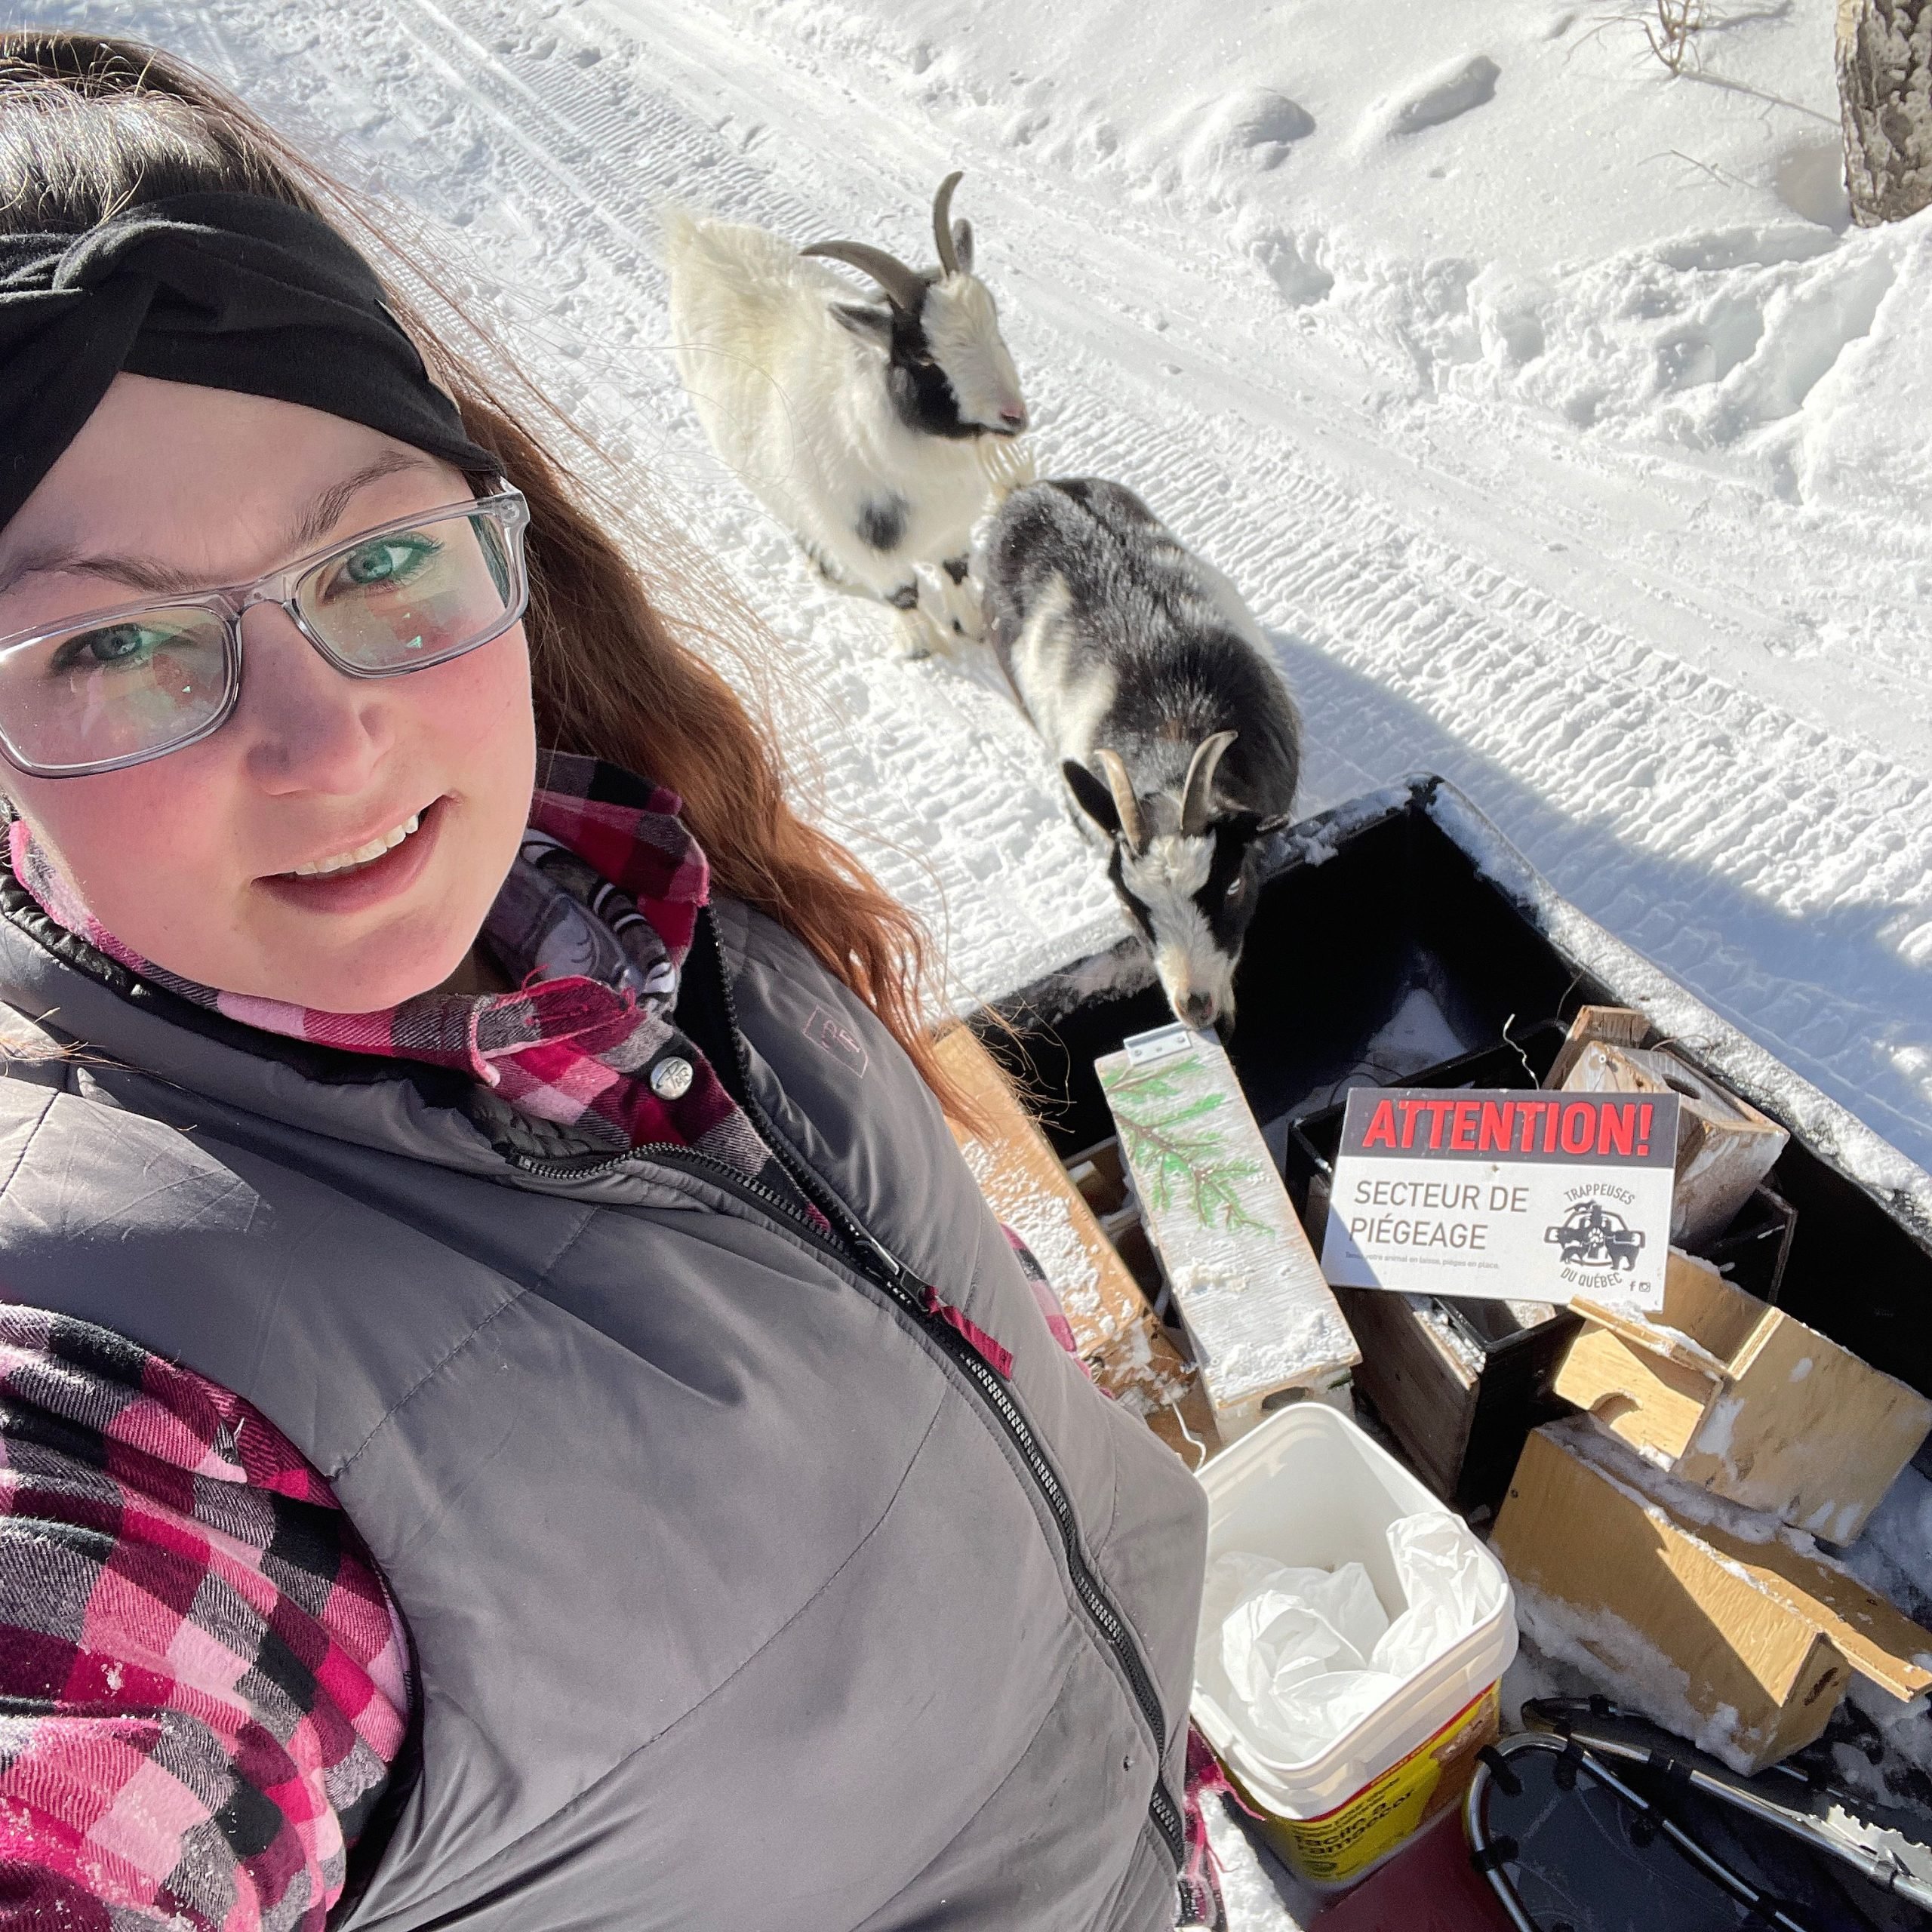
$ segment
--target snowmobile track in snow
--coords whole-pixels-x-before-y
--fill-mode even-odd
[[[965,165],[969,196],[1040,417],[1044,466],[1109,474],[1132,485],[1237,580],[1276,634],[1308,716],[1311,809],[1420,768],[1461,783],[1561,891],[1921,1161],[1932,1161],[1932,782],[1552,596],[1331,452],[1348,438],[1284,358],[1263,365],[1145,322],[1150,304],[1200,325],[1201,282],[1151,253],[1133,223],[1106,235],[1029,201],[1022,156],[946,152],[793,42],[781,51],[724,25],[697,0],[666,0],[626,19],[608,0],[348,0],[298,20],[269,0],[144,0],[113,17],[221,69],[299,137],[322,134],[392,194],[458,227],[543,326],[528,346],[534,366],[602,437],[628,438],[798,657],[813,701],[800,718],[825,766],[822,810],[947,936],[962,984],[991,995],[1110,940],[1121,929],[1042,756],[982,666],[897,662],[889,620],[817,586],[744,494],[709,461],[665,355],[663,277],[651,257],[655,211],[675,198],[797,235],[860,232],[911,245],[943,165]],[[1498,500],[1499,523],[1534,522],[1534,506]]]

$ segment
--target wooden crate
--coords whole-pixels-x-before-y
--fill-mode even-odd
[[[1038,1127],[970,1029],[958,1025],[937,1041],[938,1054],[987,1123],[983,1134],[952,1123],[953,1135],[995,1214],[1026,1241],[1055,1289],[1086,1364],[1098,1385],[1144,1417],[1158,1435],[1192,1465],[1220,1446],[1193,1366],[1181,1355]],[[1188,1431],[1203,1448],[1189,1447]]]
[[[1354,1380],[1432,1489],[1457,1509],[1467,1512],[1500,1500],[1530,1429],[1566,1411],[1551,1391],[1556,1367],[1581,1324],[1573,1313],[1544,1304],[1446,1301],[1375,1290],[1339,1288],[1334,1291],[1362,1352]]]
[[[1733,1525],[1709,1513],[1715,1506],[1577,1417],[1531,1435],[1496,1524],[1491,1544],[1518,1586],[1519,1607],[1534,1632],[1549,1625],[1605,1663],[1647,1715],[1697,1741],[1747,1774],[1776,1762],[1820,1736],[1855,1672],[1904,1703],[1932,1686],[1932,1637],[1843,1569],[1812,1553],[1804,1540],[1763,1534],[1764,1520],[1737,1512]]]
[[[1641,1044],[1651,1033],[1644,1017],[1630,1010],[1587,1006],[1578,1016],[1546,1084],[1567,1091],[1675,1093],[1679,1096],[1679,1124],[1671,1237],[1678,1244],[1700,1252],[1726,1229],[1764,1180],[1789,1142],[1786,1130],[1667,1048]]]
[[[1568,1312],[1540,1303],[1451,1300],[1340,1287],[1334,1292],[1363,1353],[1353,1378],[1429,1486],[1457,1509],[1467,1512],[1498,1501],[1531,1429],[1567,1411],[1552,1388],[1556,1367],[1580,1324]],[[1404,1084],[1429,1087],[1531,1087],[1564,1044],[1563,1026],[1545,1021],[1514,1032],[1504,1044],[1410,1073]],[[1301,1199],[1303,1224],[1314,1241],[1321,1241],[1345,1106],[1336,1103],[1287,1125],[1284,1142],[1284,1174]]]
[[[1578,1303],[1572,1309],[1584,1323],[1556,1377],[1557,1392],[1592,1414],[1601,1426],[1684,1480],[1841,1544],[1853,1540],[1932,1426],[1932,1404],[1901,1383],[1875,1370],[1816,1331],[1736,1288],[1709,1266],[1673,1251],[1668,1263],[1664,1306],[1652,1316]]]

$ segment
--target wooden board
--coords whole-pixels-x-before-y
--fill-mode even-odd
[[[1649,1349],[1619,1331],[1592,1320],[1597,1311],[1588,1303],[1574,1311],[1583,1314],[1586,1323],[1558,1370],[1557,1392],[1591,1414],[1601,1426],[1639,1451],[1673,1466],[1696,1436],[1721,1384],[1721,1379],[1664,1351]]]
[[[1053,1285],[1084,1360],[1098,1385],[1142,1415],[1191,1463],[1198,1458],[1175,1423],[1170,1405],[1177,1404],[1194,1436],[1217,1448],[1211,1411],[1196,1392],[1197,1375],[1171,1340],[1039,1129],[970,1028],[952,1027],[937,1041],[938,1056],[988,1124],[983,1136],[952,1124],[955,1140],[995,1214],[1025,1240]]]
[[[1324,1279],[1224,1051],[1214,1037],[1177,1027],[1139,1038],[1094,1063],[1147,1226],[1189,1337],[1223,1440],[1231,1440],[1259,1423],[1269,1398],[1293,1389],[1324,1393],[1342,1384],[1360,1354]]]

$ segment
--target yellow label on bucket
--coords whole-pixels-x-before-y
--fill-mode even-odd
[[[1492,1684],[1429,1739],[1337,1808],[1315,1819],[1295,1820],[1266,1814],[1263,1829],[1301,1875],[1318,1885],[1347,1884],[1395,1847],[1426,1820],[1459,1798],[1468,1783],[1477,1751],[1494,1740],[1499,1730],[1499,1686]]]

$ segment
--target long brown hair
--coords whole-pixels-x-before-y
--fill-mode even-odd
[[[752,710],[681,632],[744,647],[755,623],[715,580],[679,584],[681,623],[666,617],[612,533],[635,522],[635,507],[589,482],[555,453],[570,427],[533,392],[519,410],[389,274],[393,309],[458,405],[471,438],[494,454],[531,504],[529,638],[538,732],[543,743],[638,770],[679,793],[720,889],[775,918],[877,1014],[955,1118],[974,1114],[936,1057],[921,1017],[931,955],[923,928],[837,841],[801,818],[789,804],[769,710]],[[394,254],[395,230],[221,87],[179,60],[128,40],[56,30],[0,31],[0,231],[84,232],[122,208],[190,192],[223,190],[269,195],[325,216],[369,252]],[[448,312],[488,339],[419,259],[400,263]],[[541,411],[555,438],[541,439],[530,424]]]

